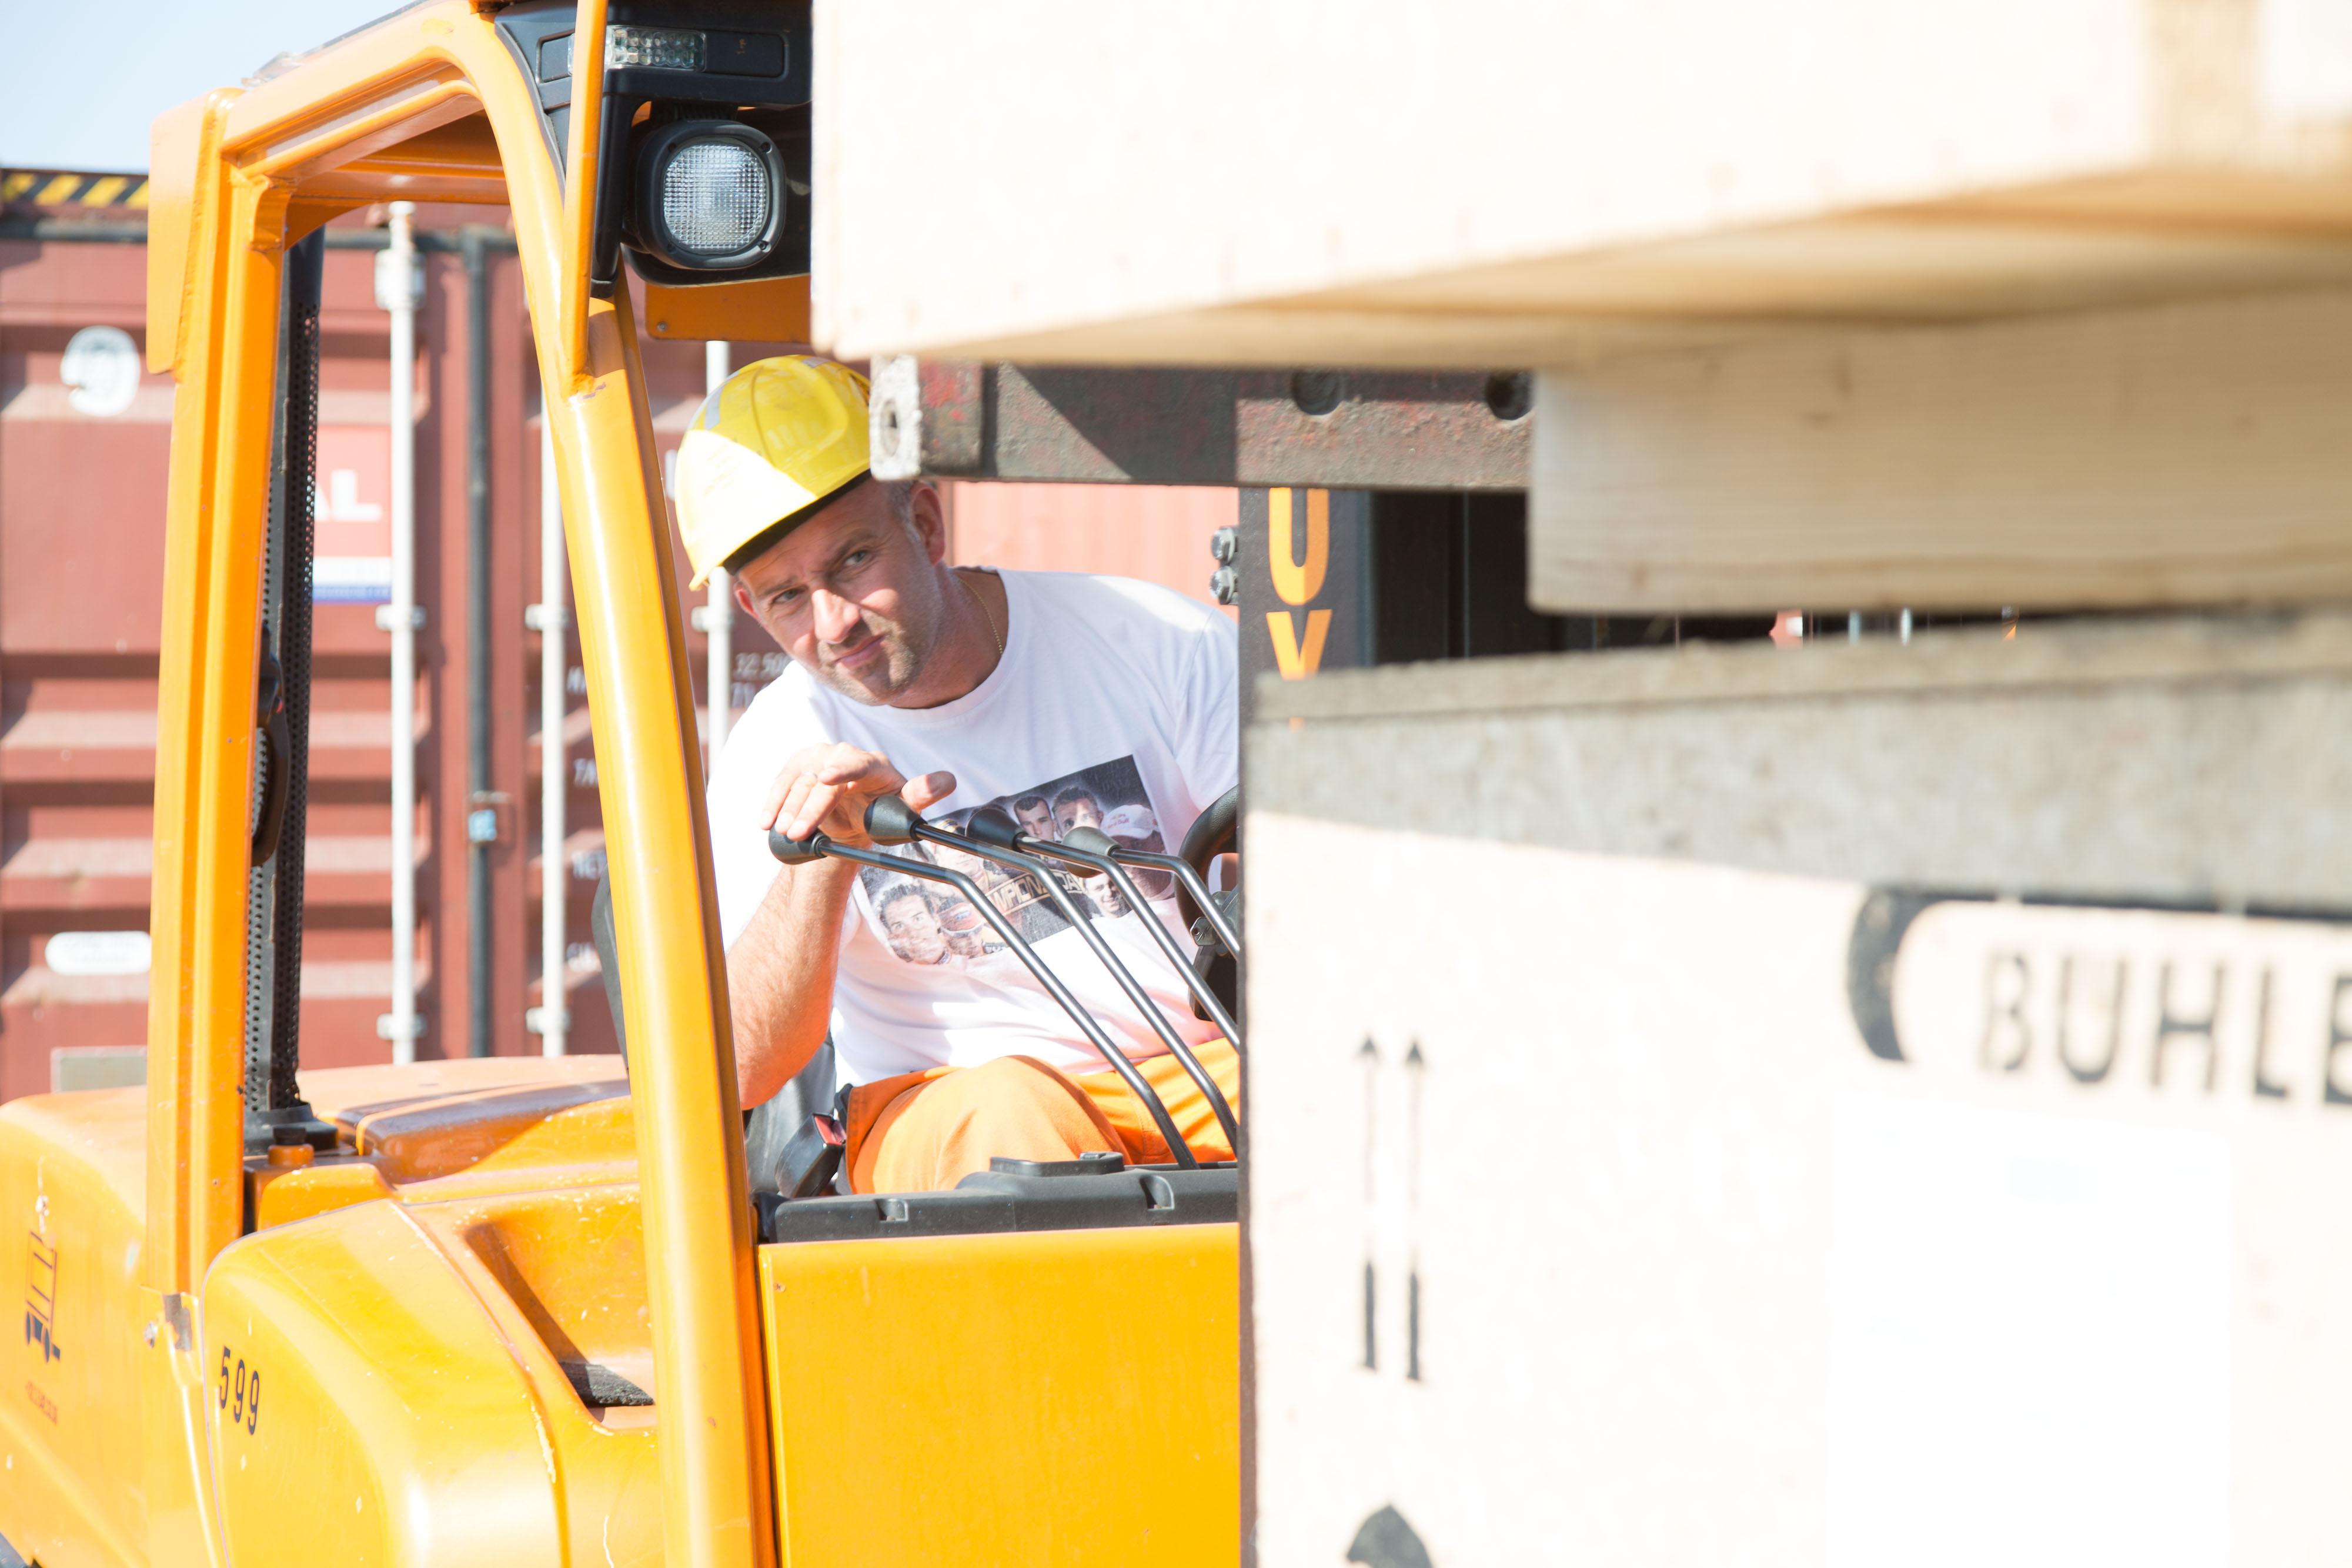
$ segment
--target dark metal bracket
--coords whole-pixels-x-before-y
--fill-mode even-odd
[[[1480,374],[1045,367],[895,358],[877,361],[872,400],[874,473],[889,480],[921,477],[1238,486],[1518,491],[1528,486],[1533,377],[1524,372]]]

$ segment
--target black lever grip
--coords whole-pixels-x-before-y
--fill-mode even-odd
[[[1062,842],[1073,850],[1094,855],[1108,856],[1120,847],[1116,841],[1097,828],[1081,825],[1064,834]]]
[[[824,834],[814,832],[805,840],[794,840],[779,831],[771,831],[767,838],[772,854],[781,862],[787,865],[803,864],[821,858],[825,841]]]
[[[915,835],[915,826],[920,820],[919,815],[898,794],[887,794],[876,797],[867,807],[865,818],[866,831],[876,844],[897,845],[910,842]]]
[[[1055,845],[1026,836],[1013,818],[1000,808],[992,806],[979,809],[972,813],[965,828],[967,837],[993,848],[1015,852],[1054,854]],[[1063,860],[1061,863],[1066,873],[1083,880],[1102,876],[1102,868]]]
[[[999,808],[988,806],[973,810],[965,826],[965,833],[975,841],[1001,850],[1018,851],[1021,831],[1013,818]]]

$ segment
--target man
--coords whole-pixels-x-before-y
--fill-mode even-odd
[[[1057,841],[1060,836],[1050,806],[1042,795],[1028,794],[1013,801],[1013,812],[1022,831],[1029,837],[1045,841]]]
[[[1008,917],[1015,931],[1033,943],[1063,930],[1066,925],[1034,878],[997,862],[934,842],[922,843],[910,852],[944,868],[968,876],[999,913]]]
[[[1081,827],[1102,828],[1103,813],[1098,800],[1093,793],[1082,787],[1071,787],[1057,795],[1054,802],[1054,812],[1059,830],[1057,837],[1063,837]]]
[[[678,525],[698,585],[721,564],[735,575],[738,601],[793,660],[738,722],[712,777],[710,821],[742,1102],[755,1105],[777,1092],[830,1036],[847,1082],[850,1179],[860,1192],[946,1187],[998,1155],[1056,1160],[1111,1149],[1139,1162],[1169,1158],[1145,1112],[1012,954],[964,964],[912,962],[893,953],[883,913],[873,904],[900,879],[831,859],[781,868],[765,848],[769,829],[865,845],[864,810],[886,792],[932,816],[1039,795],[1079,776],[1119,780],[1118,799],[1149,799],[1160,820],[1181,830],[1236,779],[1235,635],[1222,615],[1163,590],[1115,579],[949,568],[940,501],[929,486],[883,485],[868,476],[866,383],[844,366],[793,356],[748,365],[704,402],[681,445],[676,477]],[[1108,974],[1055,914],[1035,948],[1159,1091],[1186,1140],[1202,1158],[1230,1157],[1209,1106]],[[1236,1103],[1233,1051],[1192,1017],[1181,979],[1135,920],[1115,920],[1099,930]]]
[[[1167,852],[1155,815],[1148,807],[1130,803],[1114,810],[1100,822],[1101,830],[1123,848],[1158,853]],[[1155,902],[1174,899],[1176,882],[1174,873],[1164,869],[1139,865],[1132,870],[1133,881],[1147,899]]]
[[[1091,883],[1089,892],[1095,905],[1104,918],[1114,920],[1122,918],[1131,911],[1131,906],[1118,885],[1111,878],[1105,876]]]
[[[969,901],[952,890],[941,889],[933,897],[933,907],[952,955],[968,962],[977,962],[1006,950]]]
[[[894,956],[909,963],[933,965],[952,961],[948,937],[940,925],[929,896],[919,886],[909,882],[876,898],[877,913]]]

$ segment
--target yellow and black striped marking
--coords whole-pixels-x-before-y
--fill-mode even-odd
[[[147,205],[149,180],[144,173],[116,173],[51,170],[0,169],[0,208],[12,211],[86,212],[96,210],[143,211]]]

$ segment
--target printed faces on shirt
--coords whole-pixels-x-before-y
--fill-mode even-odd
[[[859,876],[867,920],[894,956],[907,964],[971,969],[1019,962],[989,920],[953,886],[868,867]],[[1166,841],[1132,755],[1076,771],[985,802],[1011,815],[1026,835],[1055,841],[1080,826],[1096,828],[1128,847],[1162,852]],[[1040,878],[1050,874],[1081,914],[1114,922],[1134,913],[1129,902],[1107,877],[1082,882],[1066,872],[1024,873],[943,845],[918,842],[890,852],[965,874],[1013,929],[1032,945],[1062,932],[1068,925]],[[1175,887],[1171,873],[1136,867],[1129,873],[1150,901],[1173,900]],[[961,831],[978,806],[933,819]]]

